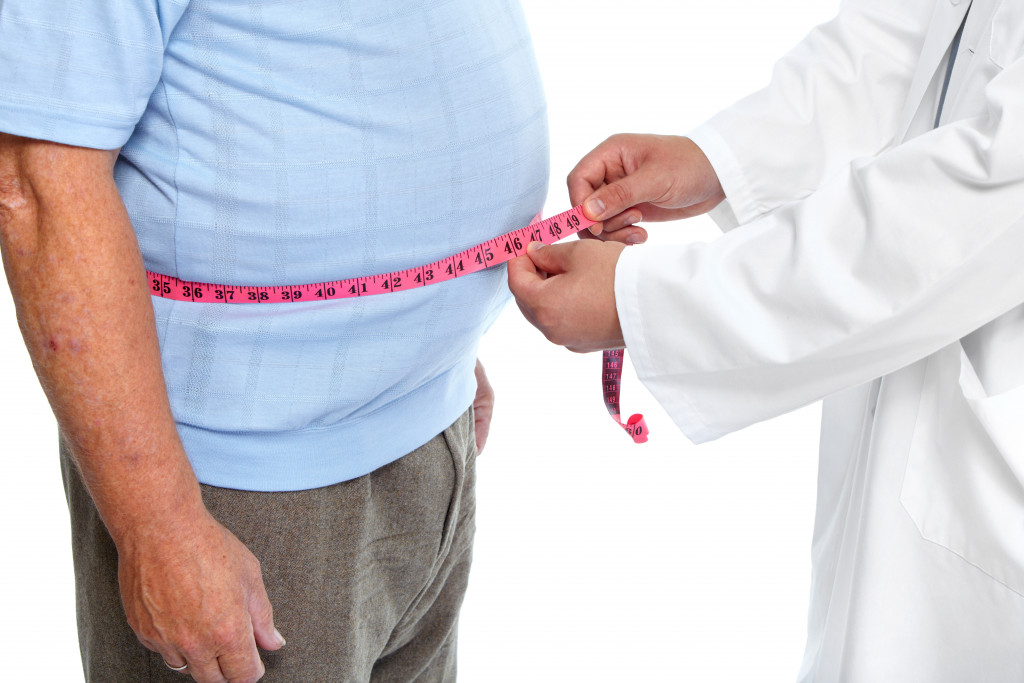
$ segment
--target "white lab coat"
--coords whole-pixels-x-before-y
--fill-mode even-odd
[[[956,59],[939,128],[932,130],[952,42],[970,4],[967,0],[847,0],[835,20],[816,29],[777,66],[771,85],[720,114],[692,134],[720,175],[728,200],[713,213],[727,233],[711,243],[673,249],[627,248],[616,267],[616,300],[627,346],[640,378],[693,441],[705,441],[824,398],[808,643],[800,681],[885,683],[1024,682],[1024,21],[1024,0],[974,0]]]

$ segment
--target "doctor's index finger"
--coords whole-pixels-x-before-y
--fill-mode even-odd
[[[529,255],[523,255],[510,260],[507,266],[508,284],[510,290],[517,300],[530,299],[536,292],[538,287],[544,278],[535,265]]]
[[[605,165],[598,160],[589,160],[585,157],[570,172],[566,180],[570,201],[573,206],[580,205],[598,189],[605,184]],[[593,220],[594,216],[587,216]]]
[[[586,215],[592,220],[599,220],[615,214],[586,201],[607,184],[620,179],[626,175],[617,138],[613,136],[603,142],[582,158],[570,172],[567,177],[567,187],[572,205],[583,204]]]

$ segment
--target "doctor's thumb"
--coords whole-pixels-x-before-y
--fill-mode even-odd
[[[584,214],[591,220],[599,222],[605,222],[618,216],[638,205],[650,201],[655,195],[652,190],[649,174],[639,171],[634,174],[620,179],[599,188],[595,191],[583,202]]]
[[[537,269],[549,274],[559,274],[565,272],[565,263],[566,261],[564,252],[566,248],[573,245],[553,245],[549,246],[539,242],[531,242],[528,247],[527,254]]]

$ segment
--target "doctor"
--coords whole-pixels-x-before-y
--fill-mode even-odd
[[[1024,0],[847,0],[836,19],[816,29],[778,64],[771,85],[711,119],[687,137],[614,136],[585,157],[568,177],[570,196],[595,220],[602,239],[532,249],[509,267],[509,283],[523,312],[550,340],[579,352],[626,345],[642,380],[692,441],[704,442],[824,398],[809,633],[801,681],[960,683],[1024,682]],[[656,250],[623,246],[646,238],[637,222],[679,219],[708,211],[727,232],[712,243]]]

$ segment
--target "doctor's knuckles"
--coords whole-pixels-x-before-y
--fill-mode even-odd
[[[614,235],[620,231],[640,238],[633,242],[643,241],[646,236],[644,230],[632,224],[641,221],[671,221],[703,214],[718,205],[725,197],[721,183],[707,156],[691,139],[681,136],[641,134],[616,134],[607,139],[582,158],[566,179],[572,205],[582,204],[587,217],[600,223],[590,229],[593,234],[618,241],[629,241],[626,236]]]
[[[624,342],[615,303],[614,284],[615,267],[625,246],[619,243],[594,240],[581,240],[573,243],[545,246],[537,242],[529,244],[528,253],[509,262],[508,270],[509,286],[523,315],[552,342],[575,352],[585,352],[624,347]]]

